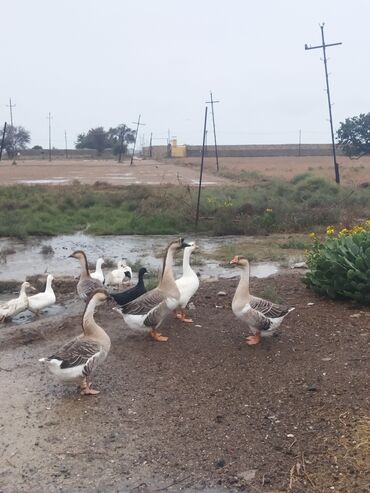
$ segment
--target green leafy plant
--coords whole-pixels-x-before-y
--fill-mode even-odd
[[[311,233],[313,240],[313,246],[306,252],[307,262],[310,271],[305,275],[304,283],[317,292],[331,298],[352,299],[364,304],[370,304],[370,220],[351,229],[344,229],[337,233],[333,226],[328,226],[326,237],[320,241],[315,234]]]

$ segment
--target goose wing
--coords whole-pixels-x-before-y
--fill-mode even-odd
[[[269,318],[259,311],[256,310],[249,306],[242,311],[242,313],[240,317],[250,328],[259,330],[260,331],[266,331],[270,329],[272,322]]]
[[[66,344],[55,353],[47,359],[49,360],[57,360],[61,361],[60,369],[64,369],[77,367],[83,365],[86,369],[86,374],[91,373],[92,369],[102,353],[104,352],[101,346],[97,342],[90,340],[77,338]]]
[[[285,316],[290,310],[289,306],[277,304],[267,300],[257,297],[251,296],[250,300],[250,304],[251,308],[259,312],[265,316],[271,318],[279,318]]]
[[[126,314],[137,315],[144,315],[148,313],[152,310],[159,306],[160,304],[165,303],[166,296],[160,289],[156,288],[152,290],[143,294],[134,300],[126,304],[120,308],[122,312]]]
[[[90,294],[96,289],[103,288],[103,284],[98,280],[90,277],[89,278],[80,280],[77,285],[77,291],[79,295],[82,299],[86,301],[89,295]]]

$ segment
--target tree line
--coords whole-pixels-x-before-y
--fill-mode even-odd
[[[98,157],[106,150],[107,150],[120,157],[126,153],[128,144],[133,143],[135,139],[136,131],[123,124],[121,124],[116,127],[112,127],[106,130],[101,126],[92,128],[85,133],[79,134],[75,145],[76,149],[88,149],[96,150]],[[364,114],[352,117],[340,123],[337,133],[337,138],[338,144],[346,155],[351,158],[359,158],[365,155],[370,155],[370,113]],[[0,137],[0,143],[10,159],[14,158],[18,151],[26,149],[31,139],[30,132],[21,126],[14,126],[8,125],[4,135]],[[34,146],[35,149],[42,149],[42,146]]]
[[[107,130],[102,127],[91,128],[88,132],[79,134],[75,146],[76,149],[83,149],[96,150],[98,156],[102,155],[104,151],[108,150],[115,155],[124,155],[127,151],[127,146],[135,140],[136,131],[123,124],[121,124],[116,127],[111,127]],[[0,134],[0,144],[6,152],[9,159],[13,159],[19,151],[27,149],[31,139],[31,133],[22,126],[15,126],[7,125],[4,133]],[[42,150],[42,146],[36,145],[32,149]]]

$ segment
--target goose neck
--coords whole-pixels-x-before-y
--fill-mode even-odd
[[[190,266],[190,259],[191,253],[192,253],[190,248],[185,248],[183,256],[183,275],[189,274],[192,273],[192,269]]]
[[[173,272],[173,260],[174,256],[172,248],[168,248],[165,256],[163,266],[162,277],[160,283],[161,285],[171,283],[175,284],[175,282]]]
[[[96,302],[93,297],[88,303],[85,309],[83,316],[82,327],[83,327],[84,335],[89,337],[100,341],[104,344],[110,344],[110,340],[108,336],[102,328],[95,322],[94,315],[95,310],[96,306]]]
[[[250,271],[249,264],[242,268],[240,276],[240,280],[237,288],[235,294],[235,298],[244,298],[249,297],[250,293],[249,292],[249,285]]]
[[[87,259],[85,255],[82,256],[78,258],[79,261],[81,266],[81,276],[84,277],[89,277],[89,271],[87,261]]]

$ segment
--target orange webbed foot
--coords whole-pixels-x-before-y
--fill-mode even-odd
[[[261,340],[261,336],[259,334],[257,335],[250,336],[246,338],[246,343],[249,345],[254,345],[258,344]]]
[[[156,330],[152,329],[149,334],[155,341],[160,342],[164,342],[168,341],[168,337],[166,336],[162,336],[160,332]]]

